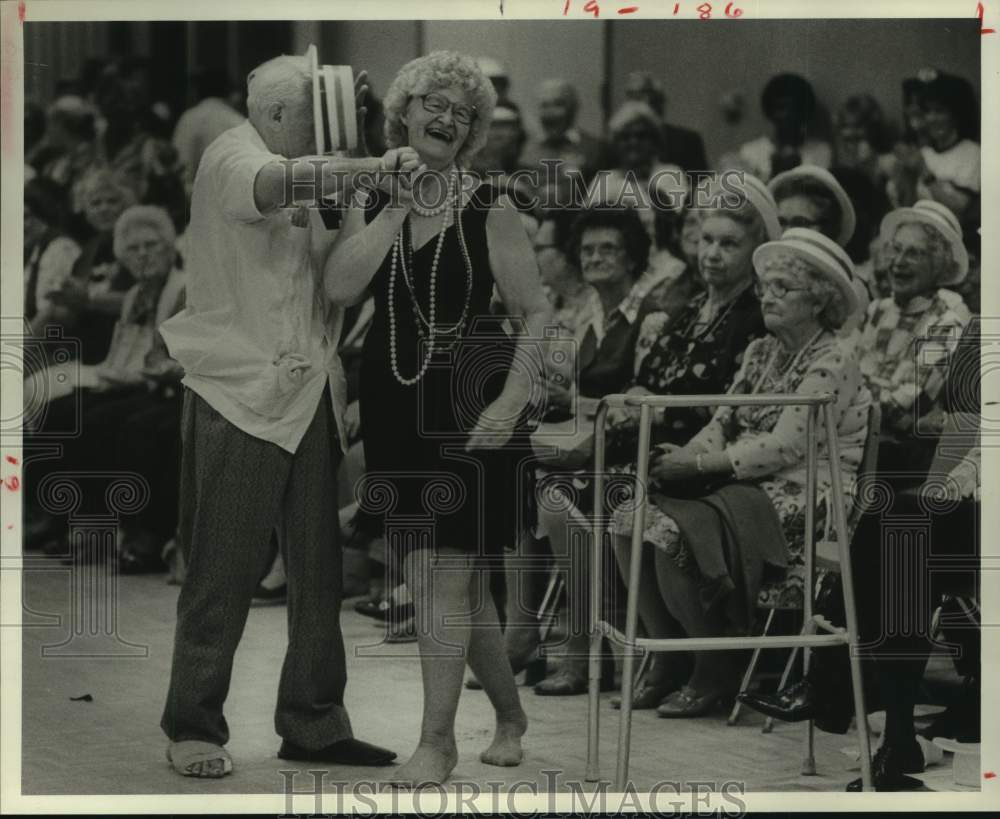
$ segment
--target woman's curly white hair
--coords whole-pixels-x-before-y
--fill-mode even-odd
[[[497,96],[492,84],[479,68],[473,58],[456,52],[436,51],[411,61],[402,67],[392,82],[383,101],[385,117],[385,136],[388,147],[395,148],[408,144],[407,128],[401,120],[411,99],[436,90],[453,87],[465,90],[470,104],[476,107],[476,115],[470,126],[468,135],[456,156],[456,161],[461,167],[485,145]]]

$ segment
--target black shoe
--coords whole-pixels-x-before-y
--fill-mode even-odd
[[[326,762],[343,765],[376,767],[390,765],[396,758],[396,753],[355,738],[351,738],[338,741],[321,749],[313,750],[303,748],[284,739],[278,752],[278,757],[287,760],[311,762]]]
[[[893,743],[885,742],[877,751],[871,765],[872,783],[876,792],[891,792],[912,790],[922,787],[921,781],[904,775],[910,773],[922,773],[924,769],[924,757],[919,745],[914,739],[906,743]],[[849,783],[845,789],[849,792],[858,792],[862,790],[862,779],[858,778]]]
[[[817,728],[825,732],[844,735],[849,730],[852,714],[841,697],[823,697],[808,679],[803,679],[770,695],[753,692],[745,692],[738,695],[738,701],[767,716],[787,722],[796,722],[813,719]]]
[[[787,722],[797,722],[815,718],[818,709],[817,704],[819,698],[814,686],[805,678],[770,695],[753,692],[744,692],[737,695],[740,702],[765,715]]]
[[[166,571],[167,567],[158,554],[143,554],[130,551],[123,551],[118,558],[119,573],[123,575],[132,575],[162,573]]]

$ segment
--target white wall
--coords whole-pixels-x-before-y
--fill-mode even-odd
[[[572,81],[578,89],[582,103],[578,122],[581,127],[595,133],[602,133],[604,116],[601,107],[605,55],[603,25],[582,21],[430,21],[423,24],[425,51],[444,49],[461,51],[476,56],[489,56],[498,59],[506,66],[511,78],[510,96],[520,107],[530,129],[534,129],[534,90],[540,81],[547,78],[560,77]]]

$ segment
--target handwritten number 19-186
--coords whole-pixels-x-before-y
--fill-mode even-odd
[[[713,7],[710,2],[702,2],[695,9],[698,14],[698,19],[705,20],[712,18]],[[591,14],[595,19],[600,17],[600,6],[597,0],[588,0],[582,7],[582,13]],[[728,2],[724,9],[724,13],[727,18],[740,18],[744,11],[733,2]],[[626,15],[633,14],[639,11],[639,5],[631,5],[627,6],[619,6],[616,11],[618,15]],[[571,9],[573,0],[565,0],[563,10],[563,16],[567,16]],[[675,3],[673,7],[673,16],[677,15],[681,8],[681,3]]]

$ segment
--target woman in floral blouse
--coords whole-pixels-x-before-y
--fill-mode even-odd
[[[806,407],[719,407],[711,421],[683,447],[661,443],[652,454],[649,475],[652,490],[646,513],[644,541],[656,547],[643,555],[651,564],[644,576],[657,578],[638,589],[640,616],[649,636],[660,637],[669,626],[668,612],[681,623],[690,638],[744,632],[749,623],[734,620],[732,602],[746,610],[758,602],[778,599],[784,605],[801,604],[806,482]],[[810,229],[792,228],[781,240],[763,245],[754,253],[762,308],[769,335],[750,344],[729,393],[734,394],[772,393],[833,394],[843,485],[850,487],[862,456],[871,396],[863,383],[858,365],[837,340],[836,331],[858,307],[851,260],[836,243]],[[725,577],[709,577],[703,569],[709,560],[702,542],[684,537],[680,524],[660,507],[671,507],[671,498],[696,483],[723,488],[735,482],[756,484],[766,498],[753,521],[735,532],[754,531],[754,537],[740,540],[741,562],[727,557]],[[738,686],[739,670],[729,652],[696,652],[694,670],[687,684],[672,692],[654,675],[648,676],[637,705],[653,707],[665,718],[705,715]],[[614,510],[616,549],[622,568],[628,565],[633,517],[628,503]],[[829,466],[821,422],[818,451],[818,494],[822,499],[829,489]],[[756,542],[771,523],[775,532],[783,533],[787,545]],[[786,582],[775,587],[766,586],[767,569],[786,570]],[[721,580],[721,592],[706,606],[706,591]],[[825,502],[818,503],[816,529],[825,526]],[[755,562],[760,571],[753,573],[747,567]],[[718,490],[700,497],[708,501]]]

